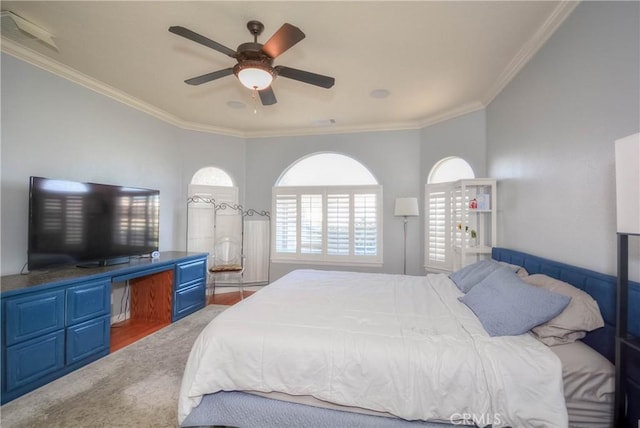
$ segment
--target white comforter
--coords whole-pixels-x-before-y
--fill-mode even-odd
[[[334,403],[385,412],[408,420],[459,421],[464,418],[482,425],[525,427],[565,427],[567,423],[560,362],[548,348],[529,335],[490,338],[474,314],[456,298],[462,295],[445,274],[414,277],[396,275],[300,270],[289,274],[219,315],[202,332],[194,344],[184,374],[179,401],[180,422],[199,404],[203,395],[224,390],[282,392],[293,395],[308,395]]]

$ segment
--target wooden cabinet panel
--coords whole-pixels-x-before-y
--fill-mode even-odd
[[[177,264],[176,269],[177,275],[175,288],[178,289],[184,288],[190,285],[190,282],[204,279],[206,272],[206,260],[201,260],[196,262],[181,264]]]
[[[62,289],[59,290],[30,294],[26,296],[19,296],[7,299],[5,308],[6,312],[6,321],[5,325],[6,343],[7,346],[64,328],[65,318],[65,291]]]
[[[204,307],[205,305],[206,298],[205,294],[206,290],[204,281],[201,281],[193,286],[176,291],[175,296],[173,322]]]
[[[68,328],[66,334],[66,364],[72,364],[78,362],[85,358],[94,354],[108,350],[110,342],[110,316],[108,315],[81,323]]]
[[[7,392],[34,381],[40,378],[63,368],[64,366],[64,329],[41,337],[39,337],[7,348],[6,353],[6,384]]]
[[[130,280],[131,290],[131,320],[150,320],[163,322],[167,325],[171,323],[173,284],[173,270],[168,270],[139,278]]]
[[[111,294],[110,281],[105,279],[74,286],[68,288],[66,293],[67,307],[67,325],[71,325],[91,319],[102,315],[109,314],[110,310],[110,298]]]

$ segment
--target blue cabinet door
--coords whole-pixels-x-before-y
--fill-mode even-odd
[[[7,347],[6,354],[6,384],[7,392],[27,384],[47,375],[56,372],[64,367],[64,329],[56,332],[40,337],[12,346]]]
[[[191,282],[205,280],[206,270],[206,261],[205,259],[189,263],[177,264],[176,267],[176,274],[175,289],[185,288],[190,285]]]
[[[174,309],[173,320],[174,322],[181,318],[198,310],[205,306],[206,298],[205,294],[206,290],[204,282],[202,281],[188,288],[177,290],[174,295]]]
[[[67,328],[66,341],[66,363],[71,364],[76,363],[89,356],[108,350],[110,345],[110,316],[106,315],[99,318],[84,322]]]
[[[110,305],[111,291],[109,278],[104,280],[93,281],[69,287],[66,292],[67,310],[67,325],[71,325],[110,313]]]
[[[7,299],[5,308],[6,312],[6,318],[5,322],[6,330],[6,345],[8,346],[64,328],[65,322],[65,289],[51,291],[31,294],[24,296],[18,296]]]

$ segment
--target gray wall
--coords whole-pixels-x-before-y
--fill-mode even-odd
[[[640,4],[636,2],[582,2],[538,53],[487,108],[487,146],[489,175],[499,179],[499,239],[501,245],[611,274],[616,273],[616,224],[614,161],[614,140],[638,132],[640,127],[640,56]],[[630,273],[635,280],[640,279],[640,243],[636,240],[631,256],[634,261]]]
[[[19,272],[26,261],[27,249],[28,185],[30,175],[159,189],[161,196],[160,229],[160,250],[185,249],[186,184],[197,169],[208,164],[222,165],[238,182],[240,189],[244,189],[244,140],[181,130],[120,103],[7,55],[3,54],[1,65],[2,92],[1,167],[1,271],[3,275]]]
[[[452,156],[464,158],[471,166],[477,178],[487,177],[486,162],[486,124],[485,109],[421,129],[421,170],[420,183],[426,184],[431,168],[441,159]]]

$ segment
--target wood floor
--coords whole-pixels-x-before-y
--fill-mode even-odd
[[[111,328],[110,353],[115,351],[133,343],[138,340],[148,335],[157,331],[170,324],[163,321],[132,319],[113,324]]]
[[[241,295],[240,292],[228,292],[226,293],[217,293],[209,297],[208,304],[231,305],[238,303],[241,299]],[[253,291],[244,290],[243,294],[245,298],[249,296],[255,292]]]
[[[110,352],[114,352],[170,324],[170,321],[163,321],[139,319],[130,319],[111,325],[111,335]],[[229,305],[233,305],[239,302],[242,298],[240,292],[235,292],[218,293],[209,297],[208,304]],[[245,298],[254,293],[254,291],[245,290],[243,294]]]

